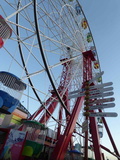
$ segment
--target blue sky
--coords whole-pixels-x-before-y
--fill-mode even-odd
[[[81,4],[88,21],[93,35],[97,50],[100,62],[102,72],[103,70],[104,72],[103,79],[103,83],[109,82],[113,82],[115,102],[116,106],[114,108],[110,109],[106,109],[105,111],[116,112],[118,113],[118,117],[114,118],[106,118],[109,127],[115,141],[117,145],[117,147],[120,153],[119,147],[120,145],[120,125],[119,127],[120,121],[120,1],[118,0],[112,1],[114,0],[103,0],[97,1],[99,0],[94,0],[88,1],[90,0],[81,0],[79,1]],[[112,147],[110,147],[110,144],[108,139],[106,138],[107,136],[104,129],[104,136],[102,140],[101,139],[102,144],[106,144],[106,146],[112,150]],[[115,160],[110,155],[106,156],[108,157],[112,160]]]

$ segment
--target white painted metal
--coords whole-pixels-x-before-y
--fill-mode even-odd
[[[109,104],[97,105],[88,107],[90,108],[90,110],[98,109],[111,108],[115,106],[115,103],[107,103]]]
[[[90,102],[90,105],[95,104],[99,104],[103,103],[110,102],[114,101],[116,99],[113,97],[109,98],[106,98],[94,100],[95,101]]]
[[[93,78],[89,81],[89,85],[90,84],[96,80],[104,74],[104,71],[100,72],[100,73],[96,75],[97,76]]]
[[[95,112],[90,112],[89,116],[92,117],[117,117],[119,115],[115,112],[99,112],[93,113]]]
[[[95,89],[99,88],[103,88],[104,87],[113,85],[113,83],[111,82],[107,82],[109,83],[102,83],[104,84],[90,86],[90,89],[94,89],[97,88]]]
[[[68,99],[80,97],[85,96],[85,93],[82,93],[82,92],[78,94],[70,95],[69,94]]]
[[[86,132],[88,129],[88,120],[85,120],[82,124],[82,133]]]
[[[104,93],[92,95],[89,96],[90,99],[94,99],[100,97],[104,97],[111,96],[115,93],[111,92],[106,92],[108,93]]]
[[[98,90],[94,89],[96,90],[90,90],[89,92],[90,94],[101,93],[108,91],[113,90],[113,87],[110,87],[106,88],[96,89]]]
[[[98,85],[94,85],[89,87],[91,91],[92,88],[93,89],[104,88],[102,87],[110,86],[114,83],[110,82],[107,82],[109,83],[105,83]],[[69,95],[77,93],[81,93],[86,90],[83,88],[75,91],[70,92]]]

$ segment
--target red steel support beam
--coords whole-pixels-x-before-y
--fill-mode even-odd
[[[69,120],[65,130],[64,134],[59,137],[58,141],[54,150],[51,156],[50,160],[64,160],[65,155],[67,150],[67,148],[72,136],[72,134],[74,131],[74,130],[78,116],[82,107],[82,102],[83,104],[84,97],[80,97],[82,98],[78,98],[75,105],[72,113]]]
[[[93,117],[89,117],[90,121],[90,126],[92,137],[94,151],[95,157],[96,160],[103,160],[102,155],[100,144],[99,140],[99,136],[98,131],[96,119]]]
[[[41,105],[39,109],[34,113],[33,114],[29,119],[30,120],[32,120],[36,118],[41,112],[41,111],[45,109],[45,107]],[[50,102],[54,99],[56,95],[53,93],[50,98],[48,98],[46,102],[43,104],[46,106],[48,106]]]
[[[50,114],[46,113],[48,112],[44,113],[44,114],[40,120],[39,121],[39,122],[44,124],[48,121],[50,117],[51,116],[49,115],[53,113],[56,108],[56,107],[58,103],[58,101],[53,101],[50,105],[47,110],[51,113]]]
[[[115,153],[112,152],[109,149],[102,145],[100,145],[102,149],[103,149],[109,153],[118,158],[118,160],[120,160],[120,156],[117,155]],[[119,157],[119,158],[118,158]]]
[[[61,106],[60,105],[59,116],[59,120],[60,124],[59,122],[58,127],[57,138],[57,140],[60,135],[61,129],[62,115],[63,111],[63,107]],[[70,109],[68,97],[68,88],[67,90],[64,94],[62,99],[64,103],[68,110],[69,112],[70,110]],[[69,115],[67,112],[65,116],[66,116],[66,124],[69,117]]]
[[[110,140],[113,147],[114,151],[116,154],[116,155],[120,157],[120,155],[114,141],[108,126],[106,121],[104,117],[102,117],[102,120],[105,127]],[[102,110],[98,110],[101,112],[102,112]],[[119,160],[119,159],[118,158],[118,160]]]

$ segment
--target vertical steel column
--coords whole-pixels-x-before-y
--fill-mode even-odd
[[[94,150],[95,158],[97,160],[103,160],[102,155],[101,149],[100,147],[99,138],[97,126],[96,119],[93,117],[89,117],[90,121],[90,126],[92,137]],[[92,80],[92,61],[95,61],[94,55],[93,55],[92,51],[87,51],[83,53],[83,80],[84,84],[85,82],[90,80],[91,78]],[[88,152],[87,154],[88,148],[88,131],[86,131],[85,134],[85,159],[86,160],[88,159]],[[87,116],[86,119],[88,119]]]
[[[61,93],[62,97],[62,99],[65,105],[70,112],[69,104],[68,95],[68,89],[66,87],[68,86],[70,79],[70,74],[69,76],[70,72],[70,69],[71,61],[66,61],[68,62],[63,63],[63,69],[61,77],[60,82],[58,89],[59,93]],[[63,107],[61,106],[60,105],[59,116],[59,122],[61,122],[62,118]],[[59,123],[58,126],[57,135],[57,139],[59,138],[61,130],[61,123]],[[59,61],[63,62],[68,59],[66,58],[62,59]],[[68,116],[66,112],[66,117]],[[62,92],[66,91],[65,92],[65,93]]]
[[[92,78],[92,74],[91,71],[92,73],[91,66],[91,59],[88,53],[86,52],[84,53],[83,54],[83,83],[85,88],[86,84],[85,83]],[[84,156],[84,160],[88,160],[88,131],[89,130],[85,131],[85,141]],[[88,120],[88,116],[87,117],[86,115],[85,120]]]
[[[95,157],[96,160],[103,160],[102,155],[100,144],[99,140],[99,136],[98,131],[96,119],[93,117],[89,117],[90,121],[90,126],[92,137],[94,151]]]

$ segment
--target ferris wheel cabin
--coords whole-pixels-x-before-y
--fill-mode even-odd
[[[20,102],[19,101],[21,97],[23,92],[26,88],[26,86],[19,78],[12,74],[8,72],[0,72],[0,112],[7,114],[10,114],[16,109]]]
[[[3,17],[0,15],[0,48],[2,48],[4,44],[5,41],[10,38],[12,34],[12,30]]]

